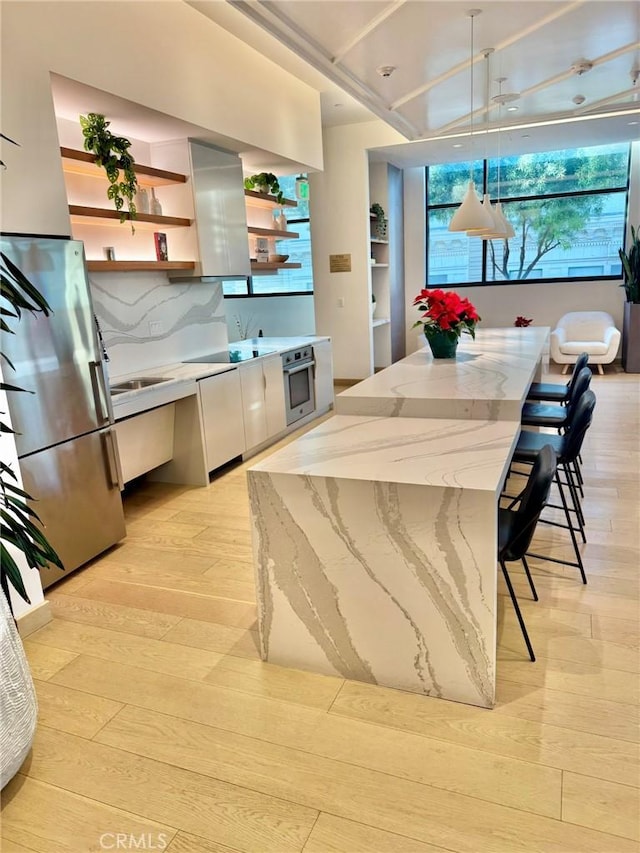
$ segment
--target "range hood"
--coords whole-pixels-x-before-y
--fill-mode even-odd
[[[245,277],[251,274],[243,179],[242,162],[237,154],[223,150],[212,145],[189,139],[189,146],[196,224],[201,262],[199,272],[202,277]]]

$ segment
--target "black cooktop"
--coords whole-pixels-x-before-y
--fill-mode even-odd
[[[237,363],[259,357],[276,352],[274,349],[262,347],[248,348],[234,348],[231,344],[228,349],[207,354],[186,360],[184,363]]]

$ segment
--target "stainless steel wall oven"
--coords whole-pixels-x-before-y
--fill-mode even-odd
[[[314,388],[314,356],[312,347],[308,346],[287,352],[282,355],[287,426],[299,420],[314,412],[316,407]]]

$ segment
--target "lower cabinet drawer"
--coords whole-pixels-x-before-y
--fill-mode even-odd
[[[173,456],[174,434],[175,404],[172,403],[125,419],[115,424],[123,479],[125,483],[171,460]]]

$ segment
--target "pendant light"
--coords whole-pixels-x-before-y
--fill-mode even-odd
[[[455,232],[463,231],[467,232],[472,229],[486,230],[493,227],[493,218],[487,208],[484,208],[477,194],[473,178],[473,69],[474,63],[473,42],[474,18],[481,13],[481,9],[472,9],[467,12],[467,16],[471,18],[470,89],[470,177],[466,193],[460,206],[456,211],[450,222],[448,230]]]
[[[498,139],[497,192],[496,196],[497,200],[494,210],[494,217],[495,227],[494,232],[485,235],[481,235],[482,239],[507,239],[515,236],[515,232],[511,224],[506,218],[502,210],[501,197],[501,125],[502,121],[501,117],[503,104],[515,100],[518,96],[512,93],[505,95],[502,94],[502,84],[506,81],[506,77],[501,77],[496,79],[499,85],[499,95],[493,98],[494,102],[498,103],[499,108],[498,119],[498,129],[497,133]]]
[[[501,232],[501,223],[496,214],[496,208],[492,206],[489,193],[485,192],[483,196],[482,205],[483,209],[487,212],[491,220],[491,226],[482,228],[471,228],[466,231],[467,236],[479,237],[482,239],[489,239],[500,236]],[[483,53],[486,63],[487,101],[490,75],[489,66],[489,59],[494,50],[493,48],[487,48]],[[485,159],[487,159],[487,150],[485,144]],[[485,134],[485,142],[488,138],[488,134]]]

